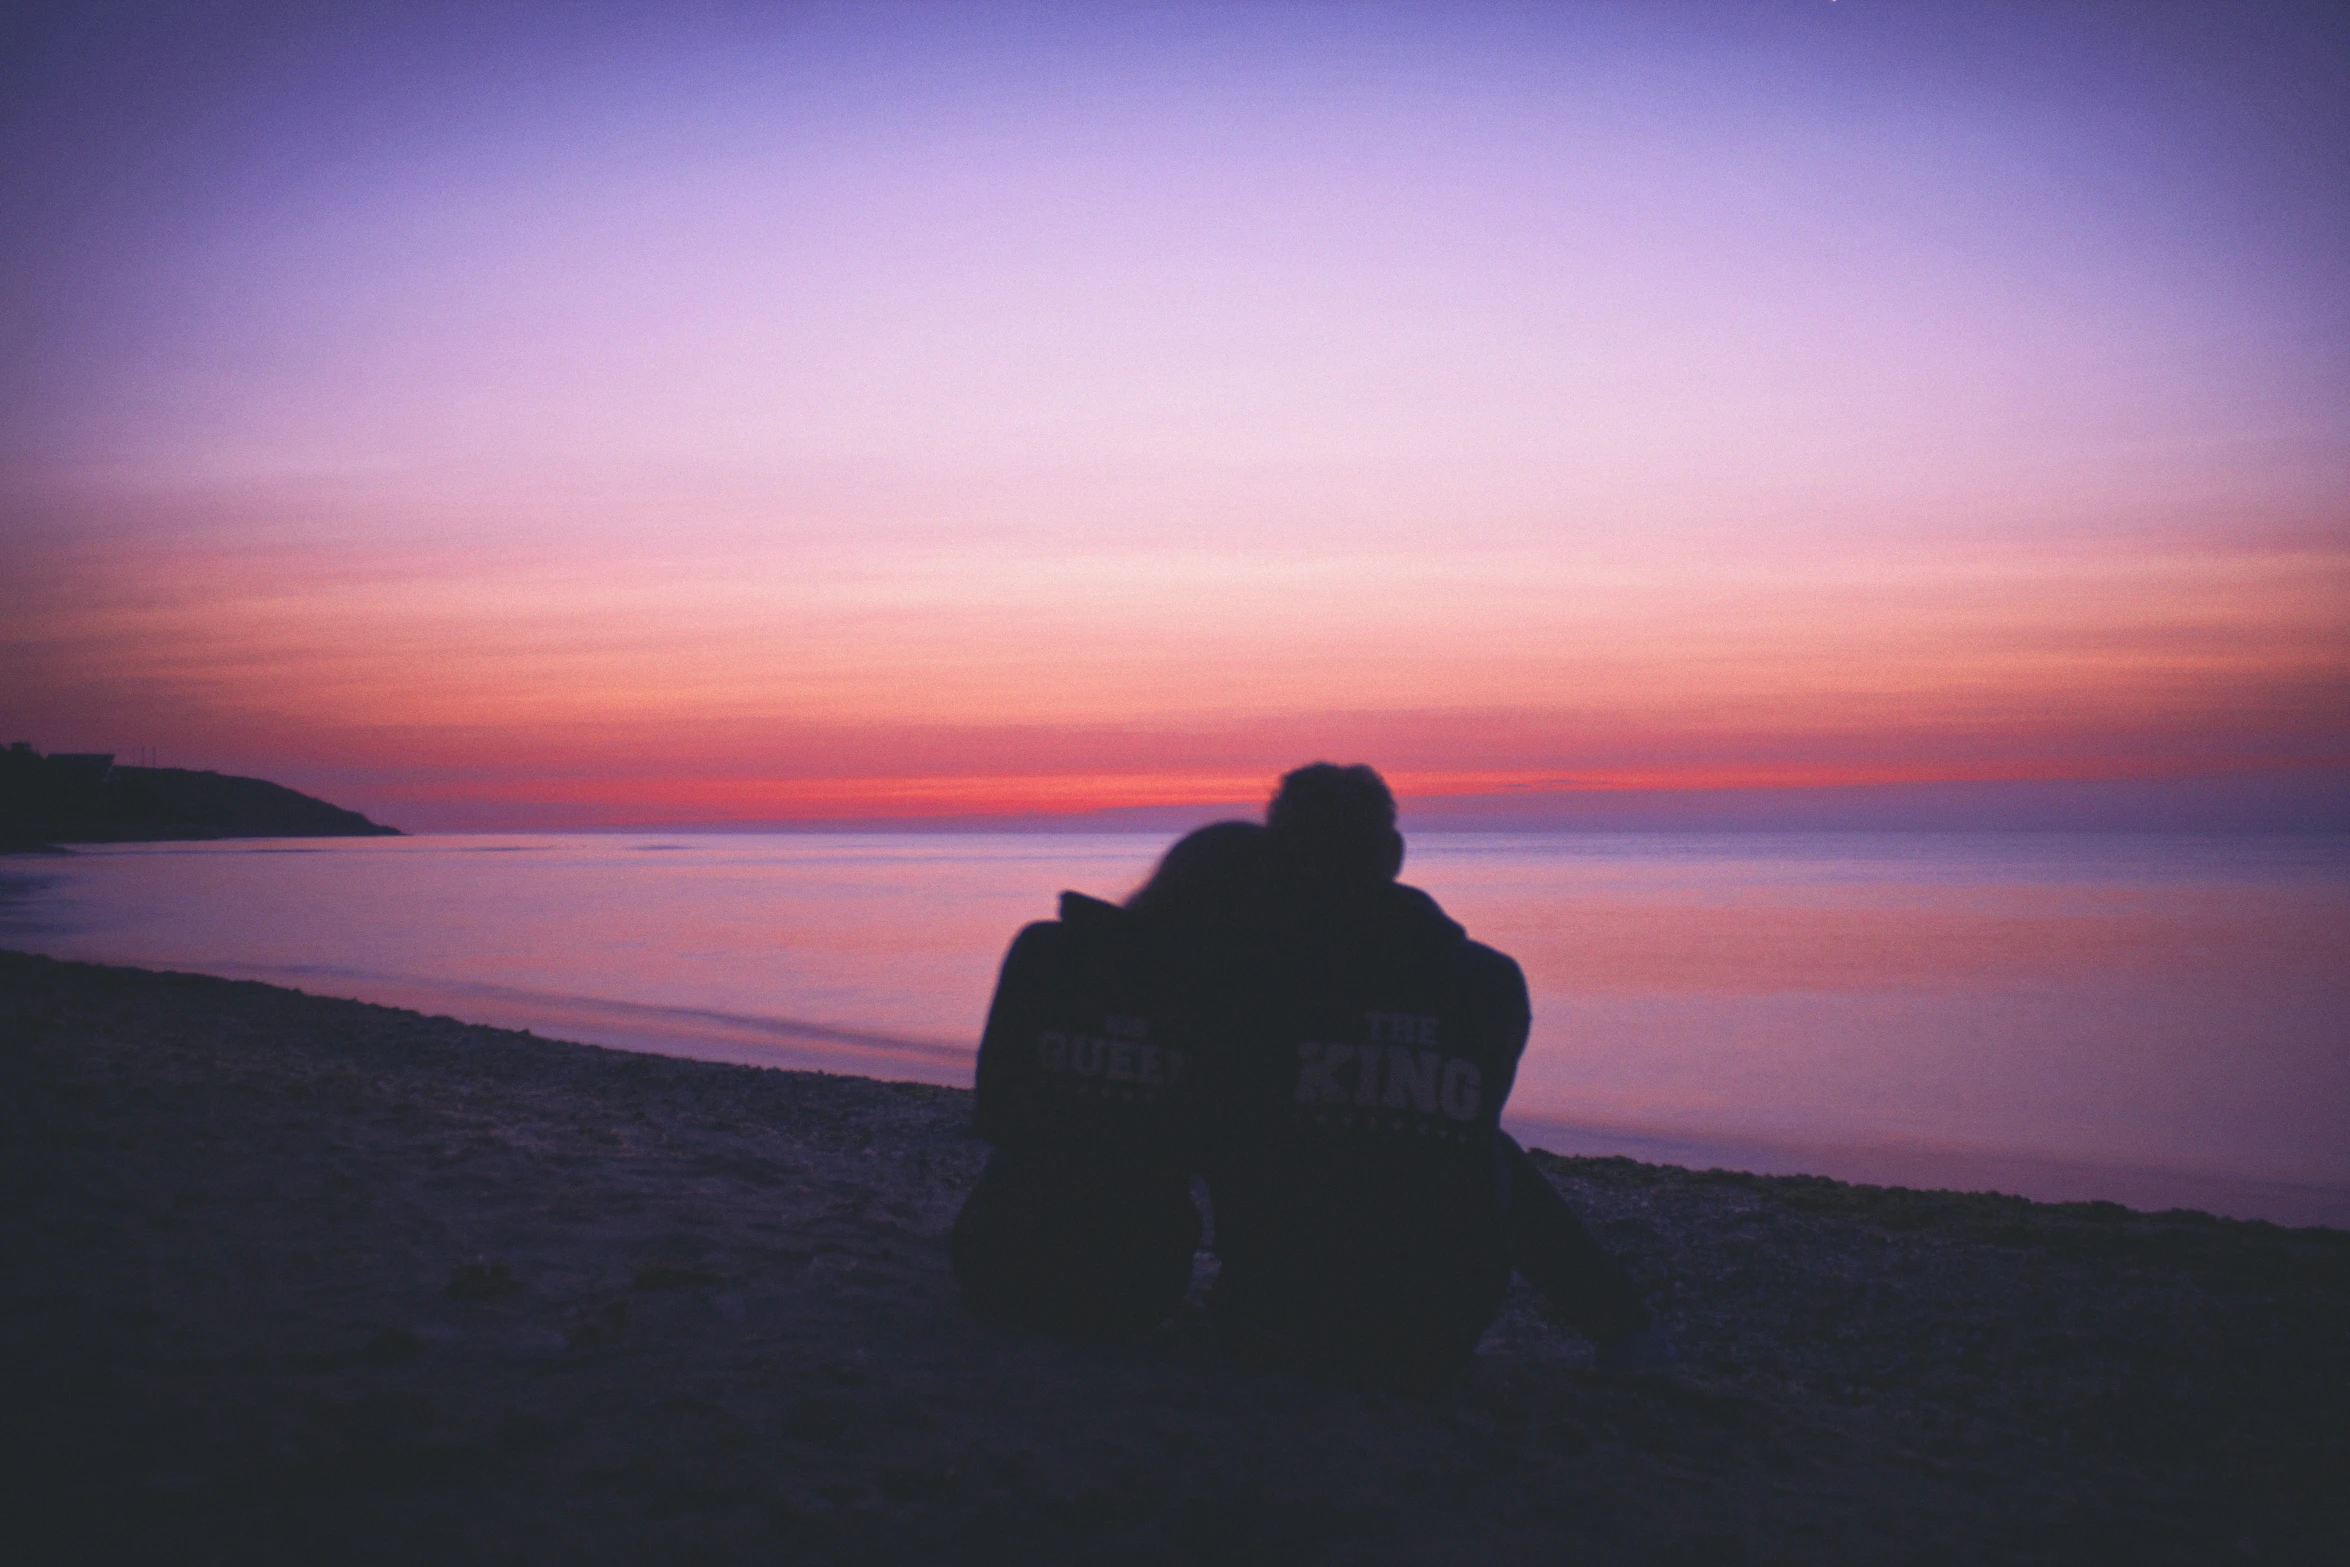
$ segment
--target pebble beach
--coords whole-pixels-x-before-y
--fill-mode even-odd
[[[2350,1557],[2350,1233],[2116,1208],[1541,1156],[1544,1170],[1633,1268],[1685,1355],[1674,1375],[1612,1380],[1522,1286],[1462,1377],[1421,1397],[1314,1380],[1235,1360],[1218,1347],[1198,1303],[1214,1258],[1176,1321],[1136,1341],[1073,1343],[966,1313],[946,1265],[945,1232],[983,1159],[961,1090],[636,1055],[249,983],[0,953],[0,1233],[9,1504],[40,1561],[329,1562],[2334,1562]]]

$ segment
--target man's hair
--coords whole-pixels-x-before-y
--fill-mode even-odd
[[[1300,871],[1320,879],[1352,881],[1392,878],[1400,864],[1401,841],[1395,829],[1396,809],[1393,796],[1378,773],[1365,764],[1342,766],[1319,761],[1286,773],[1267,809],[1267,825],[1281,853]]]

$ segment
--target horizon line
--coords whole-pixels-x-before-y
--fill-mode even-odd
[[[1399,823],[1407,832],[1642,831],[1773,832],[1863,831],[2134,832],[2294,835],[2350,833],[2350,766],[2326,765],[2147,778],[1918,780],[1897,782],[1712,788],[1591,789],[1452,795],[1399,795]],[[605,817],[582,801],[434,802],[457,820],[406,829],[412,832],[619,832],[733,833],[1008,832],[1013,833],[1162,832],[1261,815],[1263,795],[1249,797],[1106,806],[1077,810],[976,810],[871,814]]]

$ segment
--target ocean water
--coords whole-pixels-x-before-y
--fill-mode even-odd
[[[1507,1120],[1536,1146],[1745,1169],[2211,1210],[2290,1223],[2350,1224],[2350,844],[2335,838],[1597,833],[1417,835],[1405,875],[1527,970],[1537,1022]],[[1139,881],[1167,840],[1150,834],[597,834],[93,846],[68,857],[0,861],[0,943],[20,950],[258,979],[602,1044],[706,1058],[965,1084],[998,960],[1021,923],[1049,916],[1063,887],[1119,898]]]

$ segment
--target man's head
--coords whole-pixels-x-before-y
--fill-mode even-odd
[[[1395,826],[1396,810],[1393,796],[1377,773],[1366,765],[1341,766],[1319,761],[1286,774],[1267,809],[1267,825],[1280,852],[1301,871],[1315,879],[1337,882],[1378,882],[1392,879],[1401,869],[1405,845]]]

